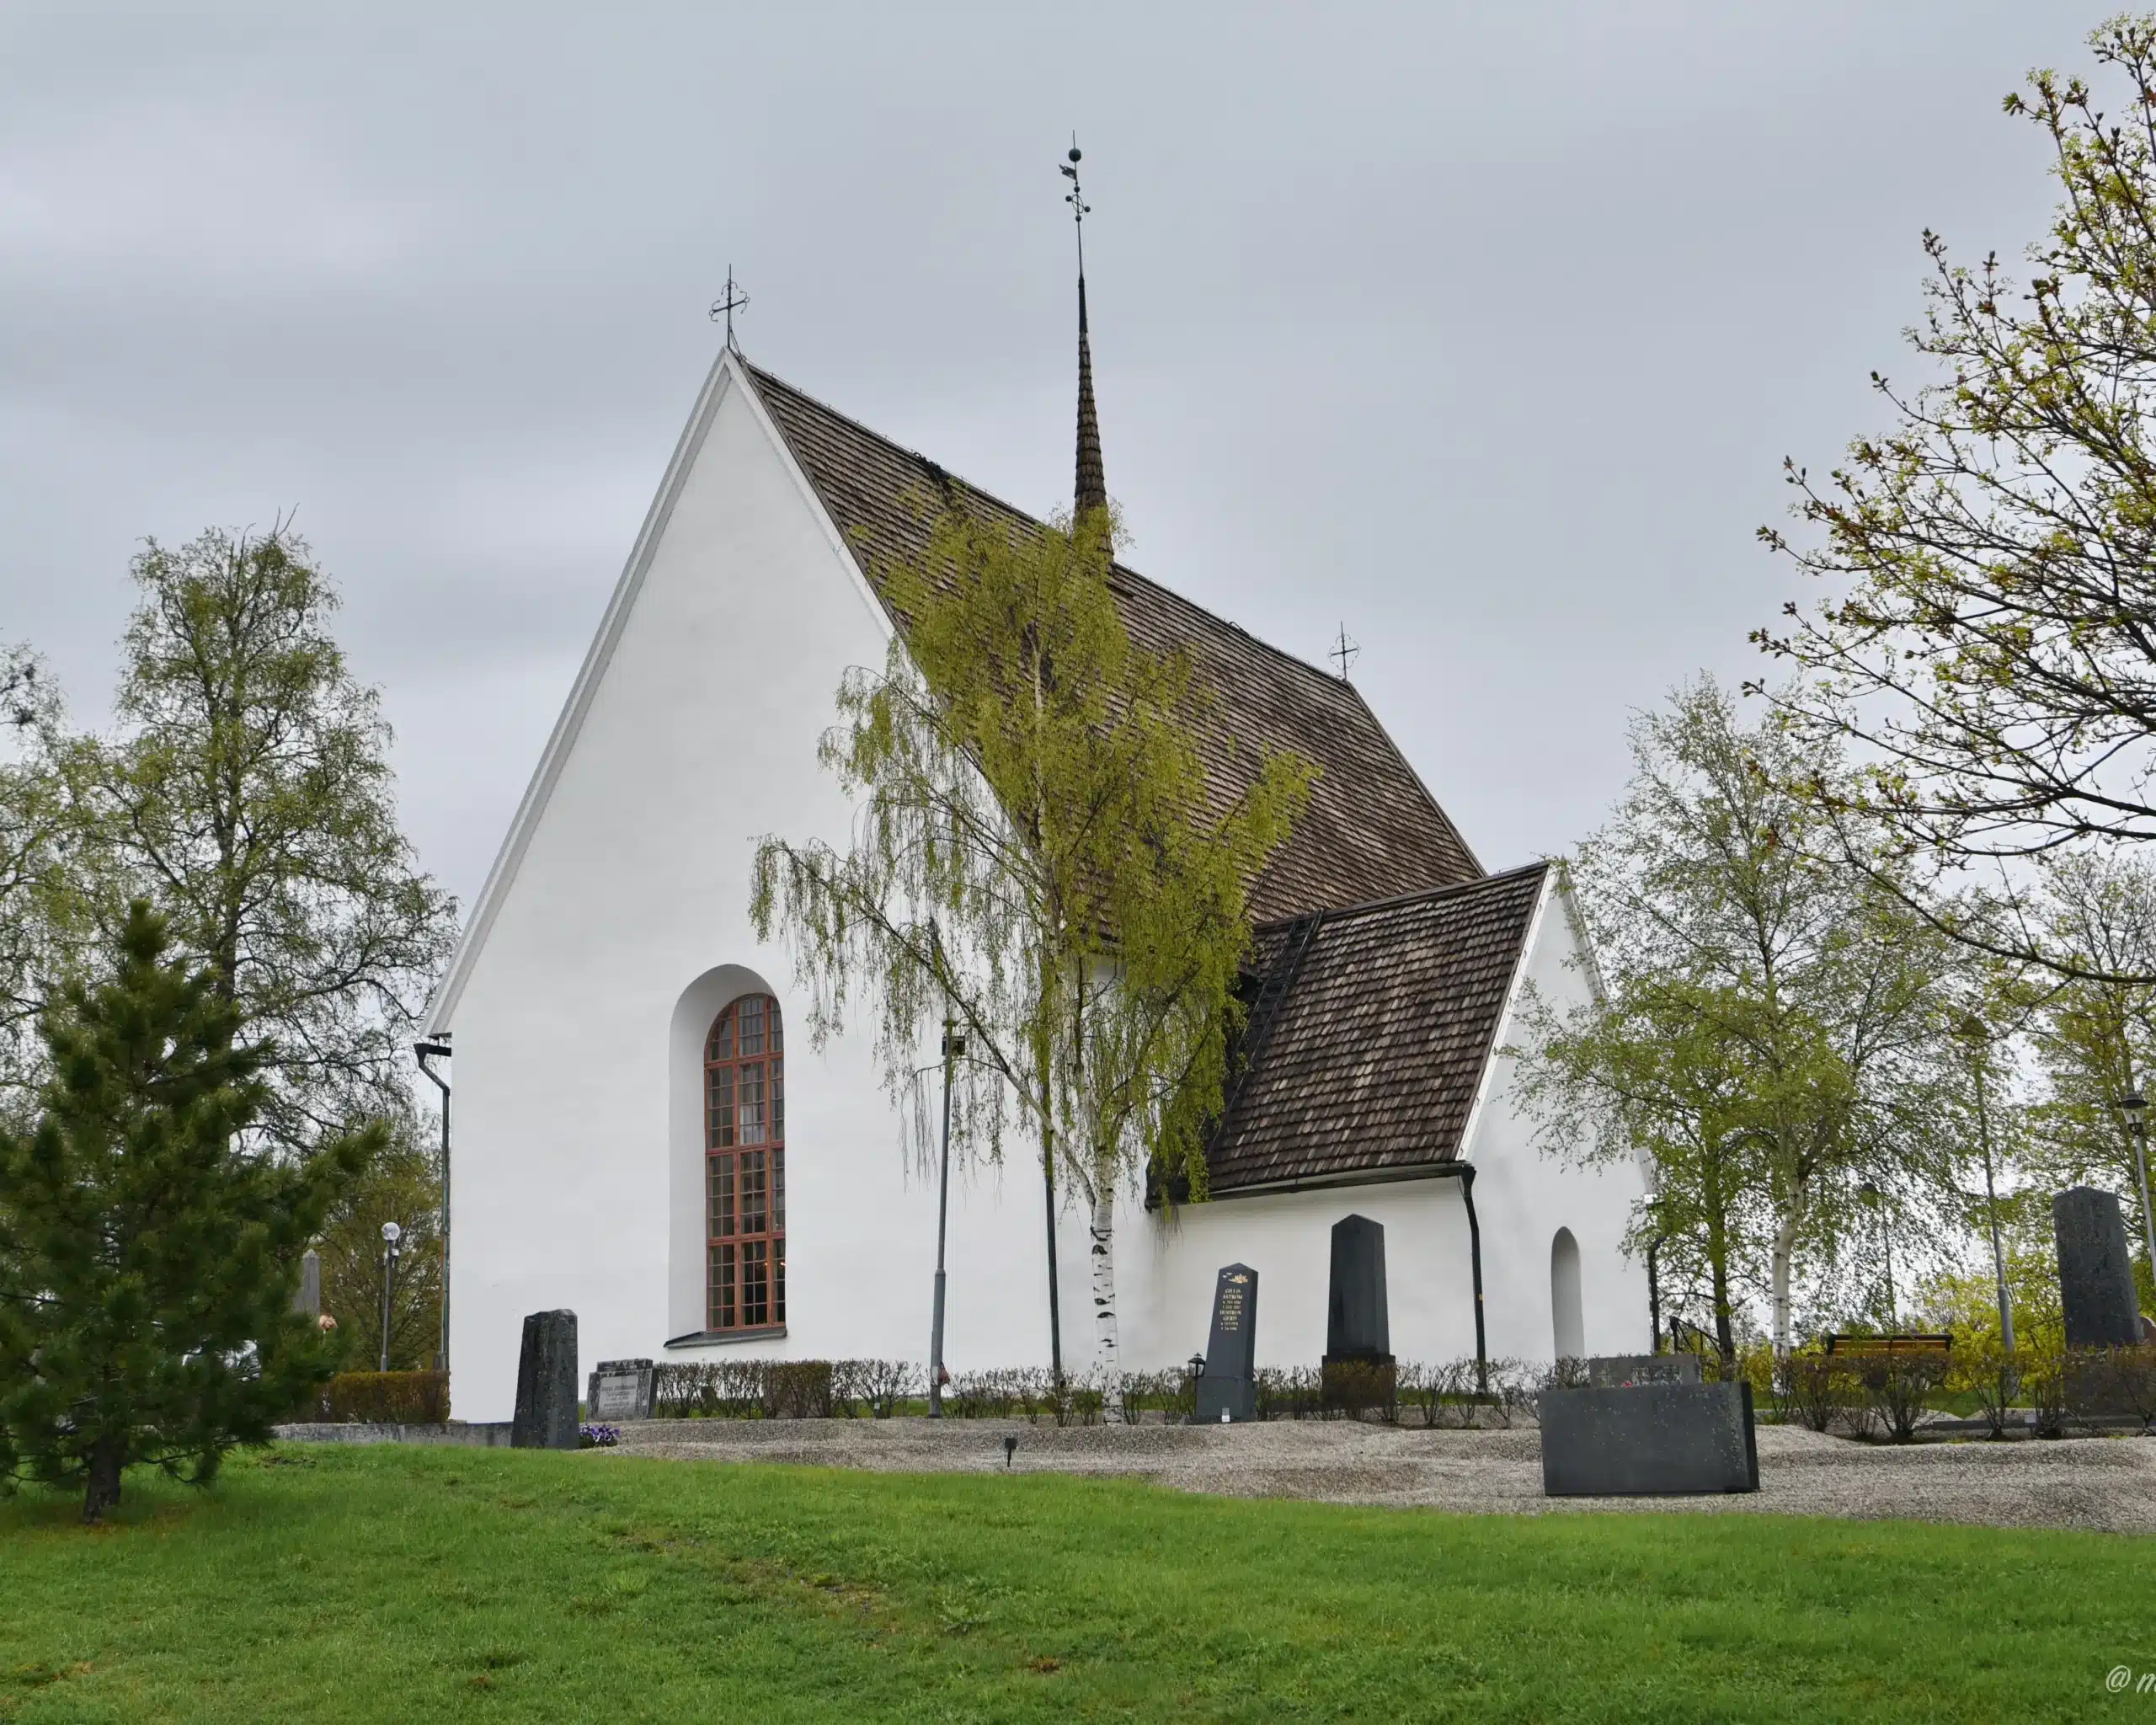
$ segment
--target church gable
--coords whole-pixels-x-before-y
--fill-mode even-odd
[[[1217,805],[1230,806],[1268,751],[1294,750],[1315,762],[1321,772],[1303,820],[1251,888],[1251,912],[1260,921],[1472,881],[1482,873],[1475,857],[1351,684],[1305,665],[1119,564],[1110,579],[1133,641],[1154,654],[1186,649],[1219,698],[1214,723],[1198,740]],[[749,366],[771,420],[872,584],[888,570],[924,557],[935,511],[951,502],[1022,530],[1038,526],[1031,517],[851,420],[765,371]]]
[[[1246,1040],[1246,1065],[1207,1157],[1214,1194],[1392,1177],[1461,1160],[1481,1091],[1549,883],[1550,865],[1539,863],[1438,892],[1273,924],[1257,929],[1249,969],[1257,985]]]

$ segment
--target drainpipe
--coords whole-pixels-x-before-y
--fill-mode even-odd
[[[1470,1237],[1470,1253],[1476,1346],[1478,1394],[1485,1397],[1489,1394],[1483,1285],[1479,1225],[1473,1194],[1476,1169],[1470,1165],[1462,1164],[1460,1177]]]
[[[440,1369],[446,1374],[450,1366],[450,1252],[451,1205],[450,1168],[451,1084],[429,1065],[430,1058],[450,1059],[449,1033],[440,1033],[436,1038],[414,1044],[414,1053],[421,1071],[440,1092],[440,1236],[441,1243]]]

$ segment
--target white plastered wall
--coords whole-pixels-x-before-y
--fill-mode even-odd
[[[1259,1272],[1257,1356],[1262,1365],[1314,1365],[1324,1354],[1331,1226],[1353,1213],[1385,1226],[1390,1343],[1396,1359],[1428,1361],[1470,1357],[1475,1348],[1470,1233],[1460,1179],[1448,1177],[1230,1199],[1185,1207],[1174,1218],[1126,1207],[1120,1255],[1126,1364],[1134,1369],[1161,1369],[1203,1350],[1216,1270],[1240,1260]],[[1477,1169],[1473,1193],[1480,1228],[1488,1354],[1547,1361],[1555,1349],[1550,1249],[1558,1228],[1569,1228],[1579,1247],[1585,1344],[1589,1354],[1639,1353],[1648,1346],[1649,1309],[1645,1267],[1624,1255],[1621,1242],[1644,1183],[1635,1164],[1582,1171],[1545,1155],[1513,1089],[1513,1057],[1497,1053],[1468,1130],[1467,1157]],[[1508,1017],[1495,1040],[1501,1051],[1519,1034],[1516,1007],[1525,982],[1560,1009],[1587,997],[1593,986],[1574,919],[1554,870],[1538,908]]]
[[[774,1355],[926,1358],[934,1240],[933,1182],[907,1166],[873,1058],[871,1020],[815,1052],[787,953],[756,941],[747,916],[750,866],[759,835],[846,843],[850,809],[814,755],[846,669],[883,663],[889,627],[730,359],[721,360],[680,453],[430,1025],[455,1035],[452,1395],[460,1418],[506,1418],[512,1405],[522,1316],[559,1306],[579,1313],[580,1357],[715,1357],[710,1349],[662,1350],[665,1339],[702,1327],[701,1156],[683,1063],[724,1001],[755,986],[776,994],[788,1022],[788,1315],[786,1337],[734,1346]],[[953,1170],[947,1357],[959,1366],[1044,1360],[1048,1348],[1043,1200],[1038,1173],[1016,1150],[1006,1169]],[[1075,1367],[1089,1359],[1082,1217],[1066,1205],[1059,1227],[1066,1355]]]

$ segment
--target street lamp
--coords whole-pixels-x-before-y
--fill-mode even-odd
[[[2014,1368],[2015,1339],[2012,1311],[1997,1207],[1993,1151],[1989,1133],[1985,1075],[1988,1032],[1982,1020],[1971,1013],[1960,1026],[1960,1036],[1972,1049],[1980,1140],[1986,1183],[1988,1226],[1993,1254],[1997,1302],[2000,1317],[2004,1360],[2003,1386],[2010,1391]]]
[[[1875,1183],[1865,1181],[1859,1188],[1860,1194],[1879,1212],[1885,1269],[1885,1289],[1887,1300],[1890,1329],[1898,1327],[1898,1317],[1892,1275],[1890,1223],[1883,1204],[1884,1194]]]
[[[942,1053],[943,1071],[942,1125],[939,1181],[937,1251],[934,1281],[932,1327],[929,1367],[929,1417],[942,1418],[942,1389],[944,1380],[943,1344],[946,1305],[945,1258],[947,1220],[947,1196],[952,1111],[952,1081],[953,1063],[965,1050],[965,1039],[955,1028],[955,1021],[947,1016],[944,1021]]]
[[[2130,1087],[2119,1101],[2119,1108],[2127,1114],[2128,1134],[2133,1153],[2139,1194],[2145,1245],[2149,1252],[2152,1274],[2156,1274],[2156,1215],[2152,1217],[2146,1155],[2147,1124],[2143,1116],[2148,1106],[2147,1098],[2137,1089]]]
[[[382,1225],[381,1232],[384,1245],[383,1260],[384,1270],[382,1313],[380,1370],[385,1373],[389,1370],[391,1317],[394,1274],[403,1231],[398,1223],[391,1220]]]

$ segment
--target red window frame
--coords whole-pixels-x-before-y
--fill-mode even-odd
[[[720,1012],[707,1036],[702,1097],[707,1135],[707,1331],[739,1332],[782,1327],[786,1314],[783,1026],[776,999],[766,994],[739,997]]]

